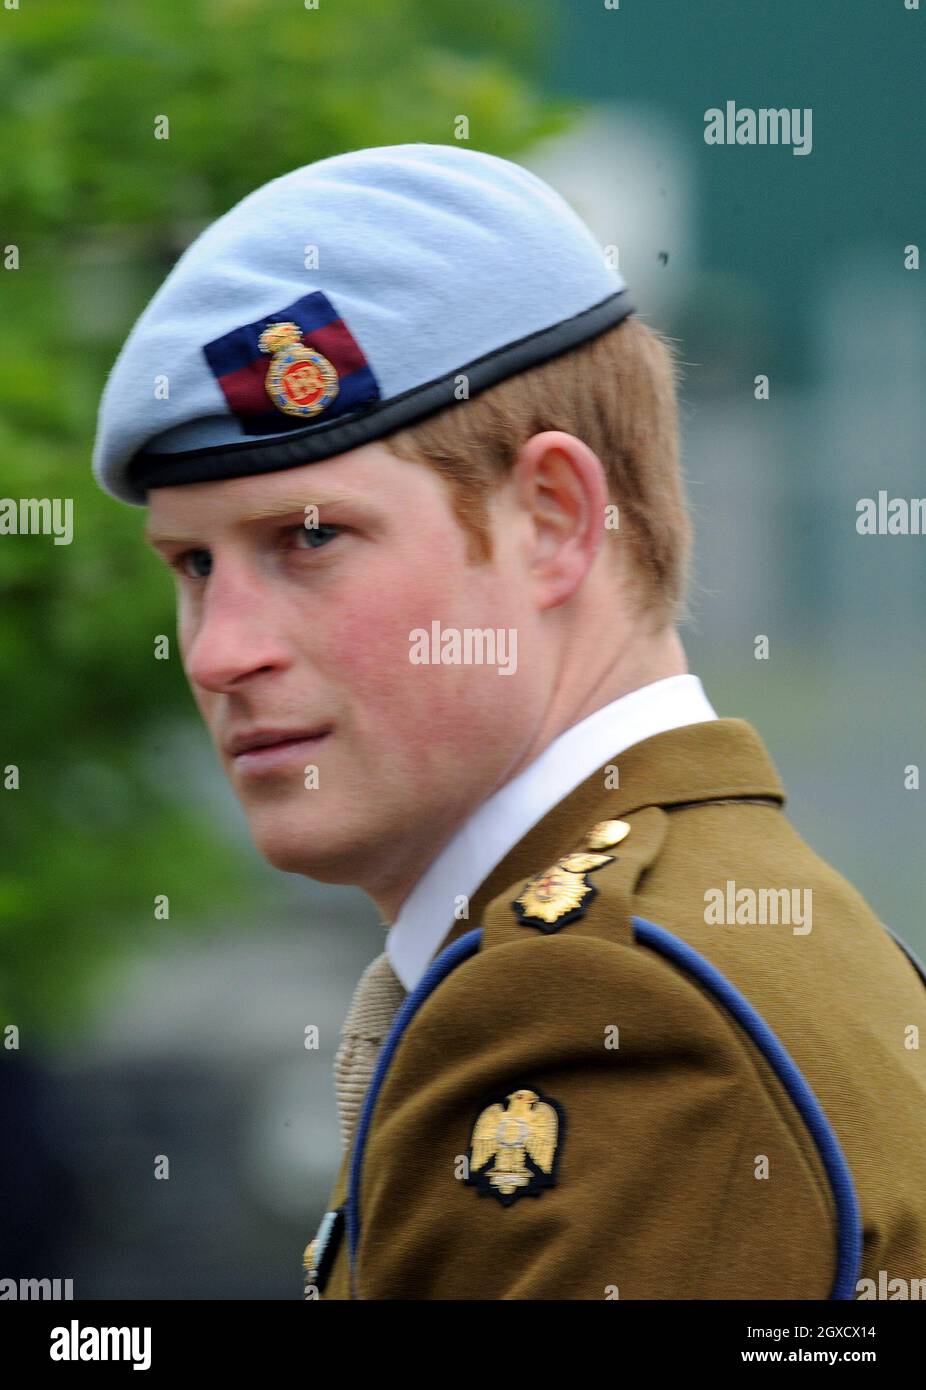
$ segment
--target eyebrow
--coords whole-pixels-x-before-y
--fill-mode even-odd
[[[257,506],[245,516],[237,518],[233,524],[235,529],[299,513],[304,514],[307,506],[315,505],[320,509],[342,504],[363,504],[363,499],[353,495],[329,493],[318,496],[282,497]],[[193,539],[191,535],[169,535],[146,525],[143,534],[145,541],[152,546],[174,543],[185,543]]]

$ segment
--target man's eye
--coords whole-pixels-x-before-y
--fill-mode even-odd
[[[206,578],[210,573],[212,566],[212,559],[211,552],[205,549],[196,549],[181,553],[170,562],[172,567],[185,578],[196,579]]]
[[[183,552],[170,561],[170,566],[186,579],[195,580],[207,578],[212,570],[212,553],[208,550],[201,547]],[[288,533],[296,542],[296,549],[319,550],[343,531],[343,527],[321,524],[313,528],[301,524],[288,528]]]
[[[319,549],[341,532],[341,528],[331,525],[320,524],[315,527],[310,527],[303,524],[293,529],[293,535],[300,534],[305,538],[305,548],[311,549]],[[297,548],[304,548],[299,544]]]

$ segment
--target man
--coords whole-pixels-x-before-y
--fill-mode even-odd
[[[674,365],[666,343],[633,316],[626,289],[582,223],[549,187],[512,163],[460,148],[413,144],[354,152],[299,169],[257,190],[202,234],[173,269],[129,336],[102,397],[94,472],[113,496],[148,507],[148,538],[177,575],[179,640],[190,685],[262,853],[278,868],[365,889],[390,927],[385,950],[360,980],[335,1063],[346,1152],[325,1219],[307,1252],[307,1298],[855,1298],[880,1276],[909,1281],[926,1273],[926,1090],[918,1034],[926,1028],[926,994],[916,966],[847,882],[814,855],[783,817],[784,790],[758,734],[741,719],[719,719],[687,665],[675,625],[683,603],[689,532],[678,462]]]

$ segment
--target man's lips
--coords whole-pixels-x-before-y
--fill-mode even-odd
[[[230,738],[225,745],[225,751],[234,761],[235,768],[242,771],[270,770],[282,766],[306,753],[330,733],[330,727],[304,730],[267,729],[244,731]]]

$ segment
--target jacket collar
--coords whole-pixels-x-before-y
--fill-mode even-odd
[[[581,836],[600,820],[624,818],[648,806],[667,807],[733,799],[768,799],[783,806],[786,793],[762,739],[751,724],[741,719],[723,718],[670,730],[639,742],[599,768],[553,808],[505,856],[470,899],[468,919],[454,923],[440,945],[439,951],[480,922],[488,904],[513,884],[524,881],[563,854],[575,848]],[[613,786],[615,766],[618,773],[618,786]]]

